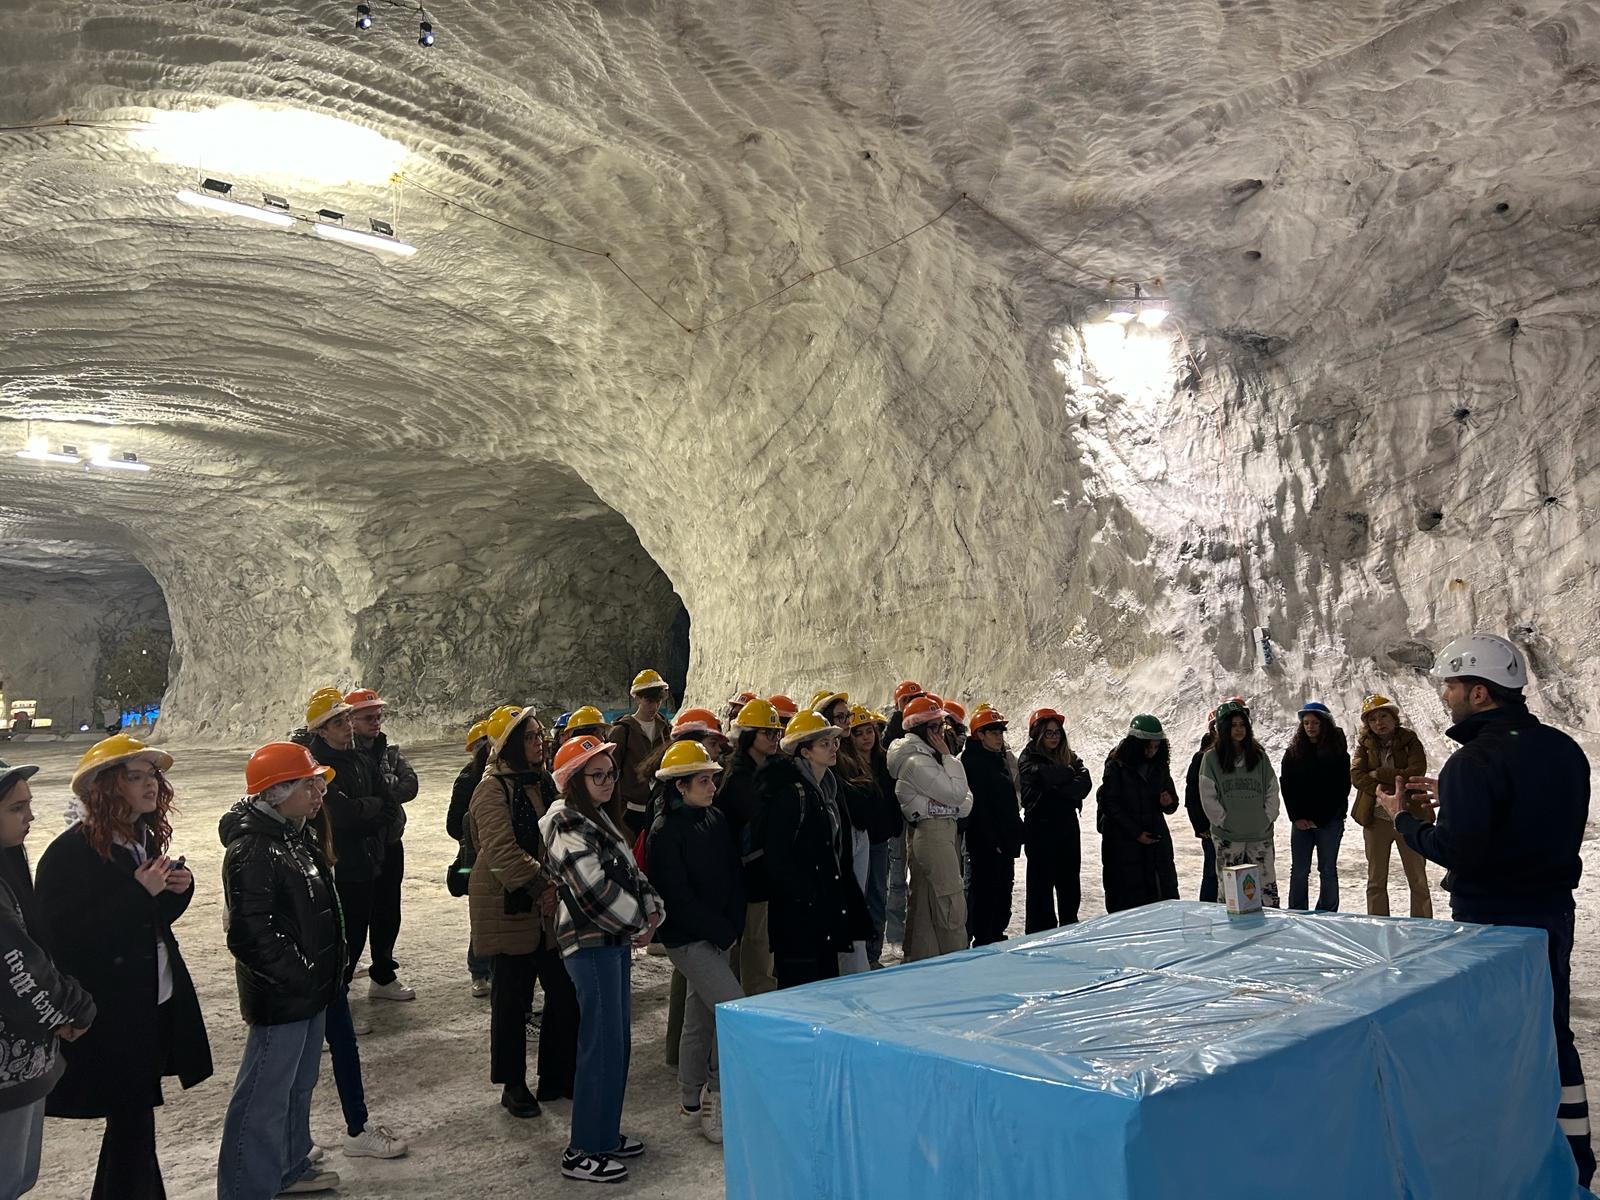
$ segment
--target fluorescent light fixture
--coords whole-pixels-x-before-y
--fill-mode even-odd
[[[284,213],[271,211],[235,201],[229,200],[183,188],[176,194],[176,198],[184,203],[226,215],[242,217],[285,229],[293,227],[296,219]]]
[[[413,255],[416,251],[415,247],[404,242],[327,223],[316,223],[313,228],[318,236],[350,245],[405,256]]]
[[[1147,328],[1155,328],[1161,325],[1168,316],[1168,312],[1164,307],[1157,305],[1146,305],[1139,313],[1137,319],[1140,324]]]
[[[102,443],[90,444],[89,449],[89,457],[92,461],[108,459],[110,456],[110,449],[109,445]]]
[[[17,453],[17,457],[37,461],[58,463],[72,465],[80,461],[76,454],[57,453],[50,451],[48,437],[35,435],[28,438],[25,449]]]
[[[153,111],[144,127],[130,132],[130,142],[166,161],[225,178],[258,180],[271,189],[274,177],[330,184],[386,185],[410,155],[405,146],[369,128],[327,114],[292,108],[274,108],[247,102],[234,102],[205,111]],[[293,192],[287,185],[274,190]]]
[[[115,460],[108,458],[91,458],[88,465],[95,468],[142,472],[147,472],[151,469],[148,464],[137,461],[136,456],[132,457],[125,455],[123,459]]]

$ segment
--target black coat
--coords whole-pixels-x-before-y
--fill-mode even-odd
[[[706,940],[726,951],[743,933],[745,914],[742,863],[725,815],[714,807],[698,808],[683,805],[660,816],[653,825],[647,844],[648,877],[665,904],[666,916],[656,936],[668,948]]]
[[[1078,815],[1092,787],[1092,778],[1080,760],[1074,755],[1069,765],[1058,764],[1041,752],[1030,747],[1024,750],[1019,759],[1025,842],[1055,845],[1065,840],[1077,847],[1079,835]]]
[[[399,810],[399,803],[385,793],[383,779],[375,770],[370,755],[352,746],[349,750],[336,750],[315,734],[310,745],[311,754],[319,763],[335,768],[335,777],[328,785],[323,803],[332,831],[338,878],[344,882],[368,882],[376,879],[382,868],[389,832]]]
[[[729,829],[744,864],[745,896],[747,903],[766,902],[770,895],[762,831],[764,823],[760,818],[761,799],[757,781],[759,766],[748,753],[735,751],[723,777],[713,804],[726,816]]]
[[[371,776],[378,784],[378,792],[394,802],[387,811],[388,823],[385,833],[386,843],[392,844],[402,839],[407,819],[404,806],[417,796],[420,787],[417,775],[396,744],[391,743],[382,731],[363,745],[360,738],[356,738],[356,747],[367,759]]]
[[[475,754],[461,769],[452,786],[451,799],[447,810],[446,827],[447,833],[453,840],[460,841],[465,834],[465,821],[472,794],[485,773],[487,765],[486,755],[482,760]]]
[[[813,957],[828,950],[848,952],[854,941],[868,939],[871,929],[863,896],[854,876],[848,815],[841,799],[837,805],[842,821],[836,837],[820,791],[792,757],[779,755],[771,757],[758,774],[759,803],[764,806],[765,862],[771,890],[769,905],[769,940],[774,956]]]
[[[223,816],[218,832],[226,848],[223,869],[226,939],[234,958],[241,1014],[250,1025],[284,1024],[309,1019],[335,1002],[343,983],[345,947],[341,913],[328,864],[309,833],[259,811],[246,799]]]
[[[1015,859],[1022,852],[1024,829],[1016,788],[1007,754],[988,751],[977,740],[969,741],[961,756],[973,801],[972,811],[966,823],[966,843],[969,855]]]
[[[73,976],[92,995],[99,1015],[88,1033],[63,1047],[68,1071],[47,1100],[48,1115],[73,1118],[103,1117],[110,1112],[149,1109],[162,1103],[160,1078],[175,1074],[186,1090],[210,1077],[213,1070],[208,1038],[195,989],[171,927],[187,909],[194,892],[150,894],[133,876],[137,863],[128,850],[114,846],[109,860],[102,859],[90,844],[82,823],[70,827],[46,848],[37,868],[36,899],[43,926],[43,943],[60,972]],[[165,1055],[159,1034],[157,937],[165,944],[172,978],[172,994],[168,1003],[172,1034]]]
[[[881,745],[873,749],[871,764],[874,779],[878,792],[878,802],[874,809],[875,817],[867,830],[870,844],[875,845],[888,841],[900,835],[904,828],[904,818],[896,798],[895,779],[888,769],[886,755]]]
[[[1582,871],[1581,848],[1587,821],[1590,795],[1590,766],[1576,741],[1522,709],[1499,708],[1471,715],[1446,731],[1461,746],[1440,769],[1437,821],[1426,825],[1404,811],[1395,820],[1396,829],[1419,854],[1450,870],[1445,882],[1455,908],[1466,910],[1475,922],[1494,917],[1570,911]]]
[[[1129,764],[1113,754],[1107,761],[1103,780],[1097,795],[1097,826],[1102,836],[1102,868],[1108,913],[1179,897],[1173,847],[1166,816],[1177,811],[1177,789],[1162,761],[1137,758]],[[1141,832],[1157,839],[1149,845],[1138,841]],[[1163,804],[1161,794],[1167,794],[1170,804]]]
[[[1186,775],[1185,795],[1184,800],[1185,809],[1196,837],[1208,837],[1210,830],[1210,821],[1201,804],[1199,788],[1199,775],[1206,749],[1200,749],[1193,756]]]
[[[1318,753],[1307,757],[1296,757],[1286,750],[1280,768],[1280,789],[1285,810],[1290,820],[1310,820],[1319,826],[1344,819],[1348,811],[1348,797],[1352,787],[1348,748],[1341,746],[1339,752],[1327,758]]]

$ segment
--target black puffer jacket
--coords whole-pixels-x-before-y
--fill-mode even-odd
[[[1287,750],[1281,761],[1280,790],[1285,810],[1291,821],[1307,819],[1319,826],[1344,819],[1348,811],[1348,797],[1352,787],[1349,767],[1350,757],[1346,741],[1341,734],[1329,748],[1331,753],[1297,757]]]
[[[1210,821],[1201,804],[1199,788],[1199,774],[1206,750],[1210,748],[1209,744],[1204,744],[1193,756],[1186,775],[1185,794],[1185,809],[1196,837],[1209,837]]]
[[[726,951],[741,935],[744,927],[745,907],[742,864],[726,816],[715,807],[696,808],[681,804],[656,818],[647,843],[649,877],[665,905],[667,915],[656,936],[668,948],[706,940]]]
[[[366,882],[376,879],[381,870],[390,829],[400,805],[384,793],[382,777],[375,774],[372,761],[366,753],[358,749],[336,750],[319,736],[312,735],[309,748],[317,762],[335,769],[335,777],[328,785],[323,804],[332,829],[338,876],[342,882]]]
[[[769,759],[758,775],[759,802],[765,806],[765,860],[771,888],[769,911],[769,939],[774,955],[809,957],[827,950],[850,951],[853,941],[868,939],[871,929],[864,900],[851,867],[849,818],[842,799],[837,802],[841,823],[836,837],[820,789],[791,757],[779,754]]]
[[[226,939],[235,959],[240,1008],[246,1023],[253,1025],[284,1024],[311,1018],[334,1002],[343,983],[345,944],[341,915],[329,865],[307,832],[243,799],[222,817],[218,830],[226,849],[223,866]]]
[[[770,895],[765,858],[765,848],[760,835],[762,824],[757,818],[761,801],[757,784],[758,763],[747,753],[736,750],[723,777],[713,804],[726,816],[731,835],[744,863],[745,897],[748,903],[766,902]]]
[[[1074,755],[1068,765],[1059,764],[1030,746],[1019,757],[1019,770],[1026,842],[1051,842],[1062,837],[1078,838],[1078,815],[1092,787],[1092,779],[1080,759]]]
[[[403,806],[415,798],[419,790],[418,778],[414,770],[402,754],[399,747],[388,740],[387,735],[380,731],[374,738],[364,742],[358,737],[356,746],[367,758],[372,778],[379,783],[378,792],[394,801],[389,813],[385,841],[390,844],[402,839],[408,817]]]
[[[451,798],[447,813],[446,823],[447,835],[459,842],[464,835],[466,818],[472,795],[487,770],[487,752],[480,754],[475,754],[459,772],[452,786]]]
[[[969,741],[961,755],[973,801],[972,811],[966,823],[968,854],[1015,859],[1021,853],[1024,837],[1024,827],[1008,754],[991,752],[974,740]]]

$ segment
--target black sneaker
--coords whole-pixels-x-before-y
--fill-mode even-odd
[[[500,1102],[513,1116],[526,1119],[539,1116],[541,1110],[538,1102],[524,1085],[504,1085]]]
[[[577,1180],[608,1183],[624,1181],[628,1175],[627,1166],[609,1155],[593,1155],[570,1149],[563,1154],[561,1169],[563,1176]]]
[[[642,1141],[622,1135],[617,1148],[610,1153],[610,1157],[621,1159],[638,1157],[644,1153],[646,1147]]]

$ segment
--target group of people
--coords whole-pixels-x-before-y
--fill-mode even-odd
[[[675,969],[666,1050],[678,1069],[680,1119],[715,1143],[722,1135],[714,1009],[728,1000],[884,966],[885,944],[900,940],[904,962],[1003,940],[1010,926],[1015,860],[1026,852],[1025,930],[1075,923],[1081,905],[1079,815],[1095,784],[1055,708],[1030,712],[1020,753],[1008,749],[1009,720],[988,703],[968,711],[909,680],[896,687],[888,717],[826,688],[805,704],[742,692],[721,709],[687,708],[666,717],[667,683],[648,670],[632,681],[636,708],[609,726],[592,705],[559,716],[548,730],[533,706],[501,706],[472,727],[446,822],[461,849],[446,881],[469,901],[472,991],[490,998],[490,1073],[511,1116],[537,1117],[541,1100],[571,1099],[571,1133],[559,1167],[569,1179],[616,1182],[646,1147],[620,1127],[630,1065],[632,950],[659,943]],[[1212,900],[1227,866],[1257,863],[1267,904],[1278,904],[1273,829],[1282,806],[1292,823],[1289,907],[1308,908],[1311,858],[1319,868],[1318,910],[1338,908],[1336,859],[1351,790],[1367,843],[1369,911],[1386,914],[1390,851],[1398,846],[1417,916],[1431,915],[1424,860],[1444,865],[1456,919],[1539,927],[1548,933],[1562,1093],[1559,1116],[1586,1186],[1593,1173],[1583,1079],[1568,1020],[1574,898],[1588,798],[1588,762],[1572,740],[1527,712],[1525,661],[1509,641],[1480,634],[1447,645],[1435,670],[1460,749],[1432,779],[1420,741],[1384,696],[1368,697],[1353,753],[1327,706],[1307,702],[1277,771],[1256,738],[1248,704],[1236,696],[1219,705],[1188,771],[1183,801],[1206,855],[1200,897]],[[36,892],[20,859],[33,768],[0,766],[0,845],[10,857],[0,890],[0,950],[20,1001],[0,987],[0,1200],[31,1184],[43,1112],[108,1117],[96,1195],[161,1196],[151,1113],[167,1075],[190,1087],[212,1071],[197,1002],[171,931],[193,891],[184,860],[167,858],[170,756],[119,736],[90,749],[72,780],[82,816],[41,858]],[[297,737],[260,748],[246,767],[246,796],[222,820],[227,931],[249,1036],[223,1130],[218,1196],[263,1197],[331,1188],[338,1177],[315,1160],[308,1114],[322,1042],[328,1041],[347,1122],[346,1152],[405,1150],[366,1118],[347,990],[370,928],[372,997],[407,1000],[393,956],[402,805],[416,793],[415,774],[381,737],[382,702],[370,692],[314,694]],[[1178,897],[1170,818],[1180,806],[1166,732],[1156,716],[1137,714],[1105,762],[1095,800],[1108,912]],[[526,1046],[535,987],[544,991],[535,1088],[529,1089]],[[351,718],[376,708],[379,720],[363,734]]]

